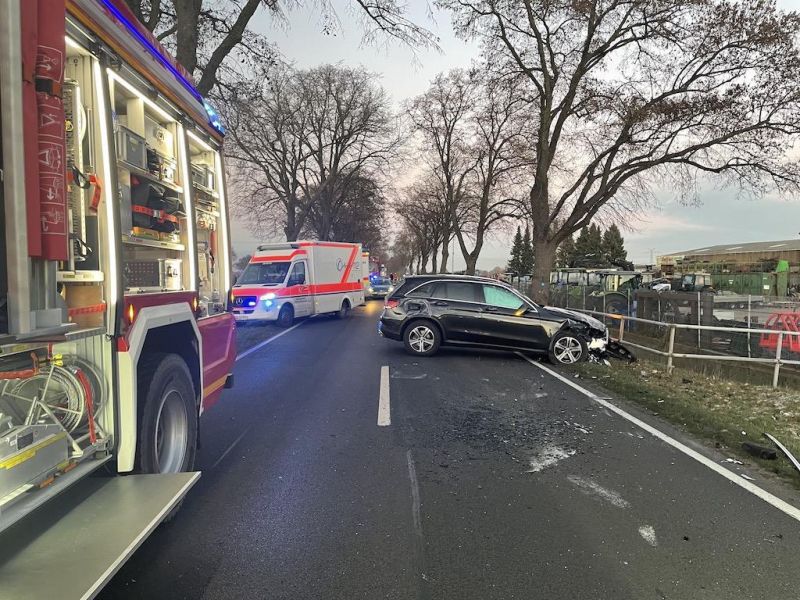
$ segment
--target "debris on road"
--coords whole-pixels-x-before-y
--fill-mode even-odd
[[[618,508],[626,509],[630,507],[630,503],[619,495],[616,491],[607,489],[601,486],[592,480],[578,476],[571,475],[566,478],[573,484],[586,494],[595,496],[609,503]]]
[[[560,461],[576,454],[574,449],[567,450],[554,445],[544,447],[536,456],[531,458],[529,462],[530,468],[526,473],[533,473],[540,472],[546,468],[554,465]]]
[[[777,459],[777,452],[772,448],[756,444],[752,442],[746,441],[741,444],[743,450],[754,456],[768,460],[773,460]]]
[[[725,462],[734,464],[739,465],[743,465],[744,463],[738,459],[728,458],[721,462]]]
[[[655,547],[657,546],[657,539],[656,535],[655,530],[652,526],[648,525],[640,526],[638,530],[641,536],[650,546]]]

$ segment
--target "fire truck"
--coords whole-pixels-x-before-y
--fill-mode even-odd
[[[234,317],[225,309],[231,283],[227,203],[221,147],[224,131],[216,114],[195,89],[190,76],[137,20],[122,0],[0,0],[0,455],[0,595],[4,598],[92,598],[160,522],[171,515],[200,475],[194,471],[200,416],[221,397],[235,360]]]

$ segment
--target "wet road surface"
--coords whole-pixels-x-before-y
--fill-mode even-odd
[[[431,359],[406,356],[401,345],[376,336],[379,303],[371,303],[345,320],[313,318],[261,347],[257,346],[282,331],[273,327],[245,327],[238,336],[241,359],[235,369],[236,386],[202,420],[198,469],[204,472],[174,521],[159,528],[109,584],[100,598],[450,599],[575,598],[643,599],[800,598],[800,524],[791,517],[514,354],[448,350]],[[388,366],[389,425],[378,426],[382,369]],[[723,458],[703,449],[715,462]]]

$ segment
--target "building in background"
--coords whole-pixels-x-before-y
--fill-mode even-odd
[[[728,244],[711,246],[659,256],[657,260],[657,269],[664,277],[679,278],[692,273],[706,273],[711,275],[714,289],[718,291],[775,296],[784,296],[791,291],[800,289],[800,239]]]

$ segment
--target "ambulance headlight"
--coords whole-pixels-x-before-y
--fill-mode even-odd
[[[274,304],[274,300],[276,296],[274,293],[267,293],[269,294],[262,295],[260,299],[262,302],[266,310],[270,310]]]

